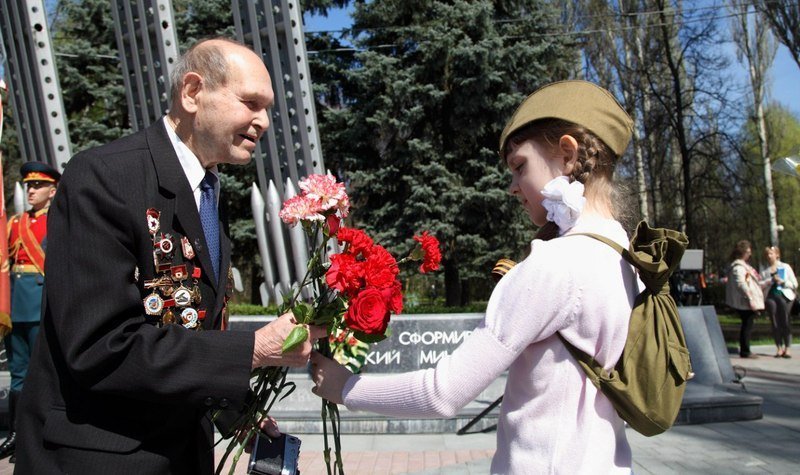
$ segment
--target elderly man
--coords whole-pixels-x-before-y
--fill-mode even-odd
[[[11,309],[12,331],[4,340],[11,378],[9,397],[9,433],[7,439],[0,446],[0,459],[10,456],[13,463],[14,457],[16,435],[14,419],[19,398],[27,372],[34,343],[38,334],[40,323],[47,227],[47,215],[51,201],[55,194],[57,183],[61,176],[59,172],[48,165],[40,162],[27,162],[21,166],[20,174],[27,189],[27,200],[32,209],[12,217],[8,224],[8,235],[11,290]]]
[[[213,431],[208,416],[210,409],[239,409],[247,398],[251,369],[267,365],[300,366],[306,365],[311,347],[309,340],[293,352],[281,354],[281,343],[295,325],[288,314],[254,332],[225,331],[230,269],[230,243],[225,219],[218,217],[218,164],[246,164],[269,123],[268,111],[274,99],[268,72],[259,56],[242,45],[223,38],[199,42],[176,64],[171,83],[171,112],[161,121],[141,132],[74,156],[67,167],[50,215],[46,286],[41,331],[18,414],[17,469],[22,473],[213,473]],[[323,328],[311,327],[310,339],[324,336]]]

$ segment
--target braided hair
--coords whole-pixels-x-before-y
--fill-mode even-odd
[[[619,157],[600,139],[585,127],[571,122],[559,119],[541,119],[533,122],[515,132],[508,140],[509,145],[516,147],[529,140],[533,140],[550,146],[554,148],[558,146],[560,138],[565,135],[571,135],[578,143],[577,158],[572,171],[568,176],[570,182],[577,181],[585,184],[586,190],[611,201],[610,197],[614,190],[612,177],[616,163]],[[558,236],[558,227],[555,223],[548,221],[536,234],[535,239],[549,240]]]

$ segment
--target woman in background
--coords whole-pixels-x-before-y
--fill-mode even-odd
[[[796,297],[796,291],[798,284],[794,271],[790,266],[780,260],[780,249],[774,246],[766,247],[764,255],[767,261],[767,267],[760,272],[763,277],[762,286],[765,296],[765,305],[771,320],[774,340],[777,348],[776,357],[791,358],[789,350],[791,343],[791,332],[789,312],[793,301]]]
[[[740,346],[739,353],[742,358],[755,358],[750,349],[750,338],[754,319],[757,313],[764,310],[764,296],[761,289],[759,273],[752,267],[748,263],[752,253],[752,247],[749,241],[742,240],[737,242],[731,254],[732,262],[728,274],[728,280],[726,286],[726,304],[737,311],[742,322],[740,330]]]

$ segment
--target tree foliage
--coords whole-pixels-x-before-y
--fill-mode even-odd
[[[130,126],[125,94],[117,52],[113,21],[110,8],[110,2],[102,0],[62,0],[57,4],[51,26],[51,33],[56,54],[59,79],[74,153],[81,150],[109,142],[129,132]]]
[[[752,118],[744,124],[740,134],[741,155],[735,166],[737,174],[742,177],[742,186],[735,186],[736,193],[730,202],[720,201],[716,203],[715,220],[719,220],[717,239],[715,245],[706,247],[707,259],[711,269],[721,269],[727,263],[728,255],[736,241],[746,238],[753,243],[753,262],[764,261],[761,250],[770,244],[768,218],[764,204],[763,162],[760,154],[758,123]],[[774,178],[774,190],[778,221],[785,228],[780,234],[782,259],[795,267],[800,261],[800,205],[795,198],[800,191],[800,180],[796,177],[775,173]],[[771,161],[800,152],[800,121],[784,107],[773,103],[765,108],[767,139],[772,156]]]
[[[444,245],[445,283],[449,305],[469,299],[469,279],[485,279],[498,257],[515,256],[531,233],[506,191],[509,180],[497,156],[497,140],[508,116],[525,95],[546,82],[570,77],[576,69],[576,52],[568,37],[549,35],[560,29],[558,13],[548,2],[434,1],[383,0],[356,4],[353,16],[353,42],[359,51],[352,56],[352,68],[341,77],[344,107],[323,107],[323,142],[327,167],[343,171],[352,192],[356,222],[394,249],[409,249],[411,234],[427,228],[438,236]]]
[[[369,0],[304,0],[304,11],[326,15],[331,8],[352,7],[353,24],[346,32],[306,35],[325,166],[347,182],[355,207],[352,224],[362,227],[399,253],[411,248],[411,235],[425,228],[439,235],[445,247],[444,279],[450,305],[483,297],[491,287],[486,278],[499,257],[522,258],[533,229],[505,190],[510,180],[496,153],[498,135],[516,105],[537,86],[555,80],[586,76],[613,91],[638,124],[634,144],[619,163],[617,174],[655,226],[686,227],[694,247],[705,248],[708,271],[723,269],[734,241],[747,238],[758,252],[769,242],[763,157],[758,152],[757,112],[744,97],[746,89],[727,75],[724,43],[734,37],[711,11],[724,4],[685,0],[526,0]],[[59,0],[51,13],[53,42],[74,152],[129,133],[128,116],[109,2],[102,0]],[[249,196],[256,172],[254,162],[246,167],[223,167],[222,186],[234,241],[234,260],[248,281],[261,282]],[[202,37],[234,33],[230,0],[173,0],[175,24],[181,52]],[[784,260],[797,267],[800,262],[800,205],[793,204],[800,183],[794,176],[774,175],[774,192]],[[787,109],[774,103],[764,108],[766,147],[770,160],[800,153],[800,122]],[[757,0],[776,35],[797,60],[797,1]],[[12,109],[6,104],[3,144],[7,201],[21,159],[16,142]]]
[[[788,49],[799,68],[800,66],[800,3],[796,0],[758,0],[757,4],[759,9],[763,12],[776,36]]]
[[[633,145],[618,166],[618,177],[635,185],[642,215],[647,215],[653,224],[686,230],[694,247],[707,243],[705,219],[708,215],[707,200],[726,194],[725,159],[735,147],[730,129],[743,118],[731,100],[739,94],[724,71],[729,63],[721,45],[728,40],[718,21],[696,2],[657,0],[629,0],[617,2],[605,2],[598,0],[576,0],[576,30],[586,32],[583,47],[587,60],[588,75],[617,93],[636,122]]]

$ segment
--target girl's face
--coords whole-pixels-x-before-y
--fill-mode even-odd
[[[766,255],[767,259],[770,264],[773,264],[777,261],[778,257],[777,251],[774,247],[770,247],[766,249]]]
[[[506,163],[512,174],[512,180],[508,192],[517,198],[535,225],[541,227],[547,222],[547,213],[542,205],[543,197],[541,192],[546,184],[555,178],[566,174],[565,160],[560,159],[552,146],[543,145],[533,140],[527,140],[518,146],[511,145],[510,151],[506,154]]]
[[[752,252],[751,248],[747,248],[743,256],[743,260],[748,262],[752,254]]]

